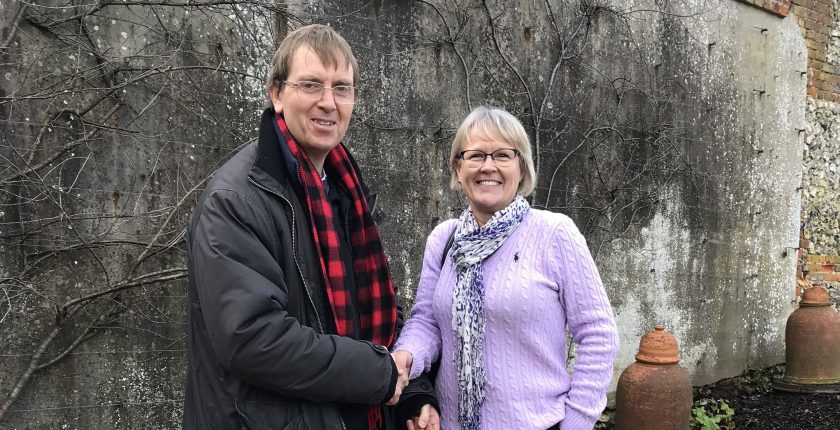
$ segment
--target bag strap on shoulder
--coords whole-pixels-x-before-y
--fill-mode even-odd
[[[440,266],[441,270],[445,263],[446,257],[453,244],[454,240],[455,232],[456,228],[453,229],[449,236],[441,255],[439,267]]]

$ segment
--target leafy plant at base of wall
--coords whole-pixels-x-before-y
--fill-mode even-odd
[[[735,429],[735,424],[733,418],[735,413],[725,400],[705,399],[701,399],[694,403],[698,406],[692,409],[692,417],[690,421],[690,430],[720,430],[724,429],[729,430]]]

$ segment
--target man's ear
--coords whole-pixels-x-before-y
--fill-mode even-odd
[[[283,88],[273,85],[268,87],[268,91],[271,102],[274,109],[276,113],[282,113],[282,104]]]

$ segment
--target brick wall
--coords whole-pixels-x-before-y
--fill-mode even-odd
[[[823,255],[811,254],[804,257],[800,262],[800,269],[797,273],[798,277],[797,284],[797,300],[801,295],[805,288],[818,285],[828,289],[831,299],[835,304],[840,305],[840,255]]]
[[[829,59],[829,48],[832,30],[837,27],[836,14],[833,0],[793,0],[790,11],[795,16],[805,38],[808,49],[808,96],[833,102],[840,102],[840,68],[835,68],[835,64]]]
[[[770,12],[783,17],[787,15],[789,11],[792,1],[790,0],[740,0],[743,2],[766,10]]]

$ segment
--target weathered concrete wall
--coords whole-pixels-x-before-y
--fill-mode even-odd
[[[682,11],[694,19],[678,19],[665,14],[627,15],[620,9],[598,11],[589,17],[565,15],[555,30],[540,7],[521,1],[516,12],[498,16],[496,40],[480,7],[473,8],[470,22],[461,24],[451,7],[418,8],[420,26],[415,37],[403,36],[380,57],[403,67],[401,71],[378,67],[372,80],[381,78],[387,101],[361,107],[361,117],[386,116],[385,124],[361,124],[353,131],[374,144],[359,149],[377,184],[393,188],[383,196],[392,218],[385,221],[384,229],[404,299],[411,302],[411,289],[416,280],[423,234],[435,223],[462,210],[464,204],[446,191],[445,161],[449,137],[471,104],[499,104],[519,114],[531,132],[539,153],[539,183],[533,204],[569,213],[587,235],[616,308],[623,344],[616,371],[632,362],[639,337],[656,323],[665,323],[683,344],[684,363],[698,384],[737,374],[747,367],[783,362],[783,326],[791,307],[798,228],[801,130],[804,126],[806,49],[795,23],[736,2],[716,2],[715,7]],[[582,18],[591,24],[585,44],[573,32]],[[570,61],[557,63],[558,38],[568,44]],[[350,34],[357,46],[371,43],[368,35]],[[383,24],[396,18],[397,11],[382,10]],[[388,141],[400,143],[400,149],[383,154]],[[404,92],[405,82],[413,82],[414,92]],[[500,69],[487,67],[488,63],[507,65]],[[447,45],[451,34],[459,35],[454,43]]]
[[[278,10],[294,19],[280,19],[254,6],[229,9],[104,6],[77,23],[47,26],[62,33],[44,31],[43,18],[57,10],[31,9],[3,55],[0,113],[10,130],[2,148],[1,181],[33,153],[32,165],[82,137],[85,144],[61,155],[54,164],[2,184],[0,219],[0,276],[9,299],[0,298],[1,386],[6,396],[55,326],[58,334],[37,364],[59,355],[89,326],[93,333],[63,360],[33,375],[0,425],[10,428],[178,428],[183,378],[183,286],[181,278],[109,294],[65,320],[61,312],[68,300],[147,275],[183,267],[182,228],[205,174],[252,134],[262,103],[262,78],[271,49],[272,31],[312,20],[330,23],[348,38],[360,60],[363,94],[347,139],[386,212],[381,228],[402,303],[412,304],[425,235],[439,222],[460,213],[466,201],[448,189],[447,153],[454,130],[473,105],[488,104],[504,107],[521,117],[533,140],[539,172],[533,205],[570,214],[579,225],[596,256],[620,324],[622,348],[615,372],[630,364],[640,336],[656,323],[664,323],[679,337],[685,365],[699,384],[737,374],[746,367],[782,362],[782,329],[791,301],[799,225],[800,129],[804,129],[806,49],[795,23],[733,0],[683,2],[684,9],[659,10],[656,2],[585,2],[558,0],[546,3],[521,0],[517,2],[310,1]],[[6,39],[19,4],[3,3],[0,37]],[[27,97],[43,88],[87,88],[70,97],[57,90],[40,98]],[[156,255],[133,268],[149,242]],[[80,28],[92,37],[71,43]],[[83,110],[104,94],[108,96],[91,111]]]
[[[176,429],[180,420],[185,365],[184,344],[184,267],[183,230],[198,189],[214,166],[255,134],[253,119],[260,111],[264,99],[262,83],[271,37],[269,31],[247,32],[247,27],[272,28],[266,16],[254,15],[246,8],[172,8],[116,5],[87,14],[93,3],[71,8],[62,3],[29,7],[20,22],[13,21],[22,3],[3,1],[0,25],[0,123],[0,281],[0,406],[16,395],[0,424],[3,429]],[[60,22],[78,13],[83,19]],[[91,297],[75,306],[71,301]],[[27,369],[36,372],[27,380]]]
[[[681,343],[682,365],[692,373],[695,383],[704,383],[741,372],[745,367],[758,367],[784,361],[783,327],[790,308],[796,254],[790,250],[798,241],[799,130],[803,129],[803,98],[806,51],[794,20],[777,17],[734,2],[721,4],[701,20],[687,22],[686,31],[695,40],[680,51],[670,42],[664,47],[677,57],[670,72],[682,75],[682,85],[689,87],[678,108],[681,126],[687,128],[682,150],[692,166],[692,176],[660,191],[660,204],[649,223],[616,242],[601,261],[602,272],[613,288],[622,340],[631,342],[657,321],[672,329]],[[623,345],[618,365],[632,363],[635,345]],[[679,35],[663,35],[665,41]]]

